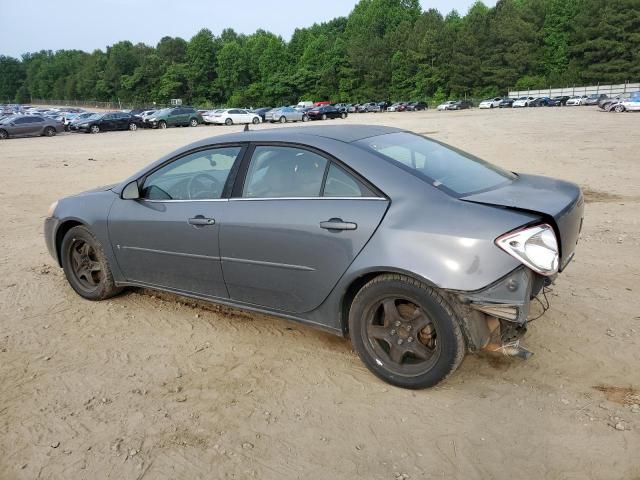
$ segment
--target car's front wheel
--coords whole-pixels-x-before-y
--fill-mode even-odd
[[[0,140],[3,140],[8,138],[8,132],[6,130],[0,129]]]
[[[286,117],[285,116],[281,116],[279,120],[280,123],[286,123],[287,121]]]
[[[158,128],[162,129],[166,129],[167,128],[167,124],[166,121],[160,121],[158,124]]]
[[[100,132],[100,127],[97,125],[93,125],[90,127],[90,131],[92,134],[96,134]]]
[[[198,125],[198,120],[194,118],[190,120],[189,125],[192,127],[197,127]]]
[[[132,122],[128,125],[128,129],[131,131],[136,131],[138,127],[138,125],[137,124]]]
[[[260,119],[258,117],[254,117],[252,120],[252,122],[255,126],[256,125],[260,123]]]
[[[102,300],[116,295],[121,289],[115,286],[115,282],[102,246],[89,229],[84,226],[77,226],[70,229],[63,238],[60,250],[62,265],[67,279],[72,288],[82,297],[91,300]]]
[[[625,107],[622,105],[617,105],[614,107],[614,111],[617,113],[621,113],[625,111]]]
[[[233,120],[231,118],[227,118],[224,123],[226,124],[224,125],[231,126],[233,124]]]
[[[434,386],[454,372],[463,360],[466,350],[464,338],[455,314],[448,302],[438,291],[406,275],[386,274],[377,277],[366,284],[354,298],[349,315],[349,332],[353,346],[363,362],[375,375],[391,384],[405,388],[416,389]]]

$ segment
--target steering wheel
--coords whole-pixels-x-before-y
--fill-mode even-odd
[[[222,191],[222,187],[219,181],[214,177],[205,173],[200,173],[190,178],[187,187],[187,194],[189,199],[207,199],[220,198]]]

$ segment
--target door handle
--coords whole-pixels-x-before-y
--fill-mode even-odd
[[[207,226],[214,225],[215,223],[215,219],[211,218],[205,218],[204,216],[198,215],[198,216],[191,218],[188,219],[188,223],[194,226]]]
[[[331,230],[357,230],[357,224],[352,222],[345,222],[339,218],[333,218],[327,221],[320,222],[320,227],[324,229]]]

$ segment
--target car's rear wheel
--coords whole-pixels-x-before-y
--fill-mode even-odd
[[[0,129],[0,140],[3,140],[8,138],[8,132],[6,130]]]
[[[136,131],[138,127],[137,124],[133,123],[130,123],[128,127],[129,130],[132,131]]]
[[[231,118],[227,118],[225,121],[225,125],[229,126],[233,124],[233,120]]]
[[[322,114],[322,120],[327,120],[327,116],[326,114]]]
[[[302,121],[304,122],[308,122],[309,120],[309,119],[308,115],[303,115],[302,117]]]
[[[198,125],[198,120],[194,118],[192,118],[189,123],[190,126],[193,127],[197,127]]]
[[[158,127],[161,129],[165,129],[167,128],[167,124],[166,121],[161,121],[158,123]]]
[[[341,116],[342,119],[346,119],[347,115],[346,113],[342,112],[340,116]]]
[[[44,135],[48,137],[52,137],[56,135],[56,131],[55,128],[51,127],[46,127],[44,130]]]
[[[363,362],[375,375],[391,384],[405,388],[417,389],[434,386],[454,372],[463,360],[466,350],[465,342],[455,314],[446,299],[436,290],[412,278],[396,274],[386,274],[374,278],[359,291],[352,303],[349,315],[349,331],[353,346]]]
[[[95,134],[99,133],[100,131],[100,127],[97,125],[92,125],[90,128],[90,133]]]
[[[255,125],[260,123],[260,119],[258,117],[255,117],[252,119],[252,123]]]
[[[77,226],[70,229],[64,237],[60,248],[62,265],[67,279],[72,288],[82,297],[91,300],[103,300],[119,293],[121,289],[115,286],[115,282],[102,246],[89,229],[84,226]]]
[[[280,123],[286,123],[287,120],[285,116],[281,116],[279,120]]]

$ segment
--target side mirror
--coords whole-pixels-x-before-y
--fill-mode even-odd
[[[136,179],[125,186],[120,197],[125,200],[134,200],[140,198],[140,193],[138,183]]]

